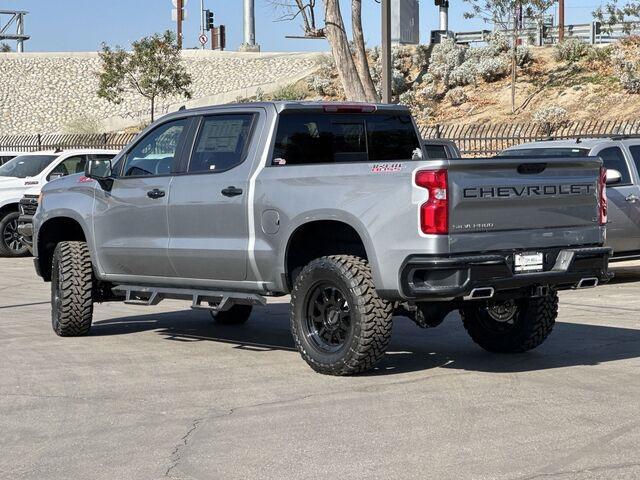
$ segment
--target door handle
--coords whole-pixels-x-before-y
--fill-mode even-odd
[[[631,194],[625,198],[626,201],[632,203],[634,203],[640,200],[640,197],[634,194]]]
[[[156,199],[160,198],[165,196],[165,192],[156,188],[147,192],[147,195],[149,198]]]
[[[240,195],[243,193],[243,190],[234,186],[229,186],[221,191],[222,194],[227,197],[232,197]]]

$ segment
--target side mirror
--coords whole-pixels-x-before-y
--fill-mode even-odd
[[[606,185],[612,185],[620,183],[622,179],[621,173],[617,170],[613,169],[607,169],[606,174]]]
[[[99,159],[92,159],[87,161],[85,168],[85,177],[96,180],[104,190],[110,191],[113,184],[111,160]]]

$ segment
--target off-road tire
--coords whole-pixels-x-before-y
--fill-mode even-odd
[[[253,307],[250,305],[233,305],[229,310],[218,312],[217,313],[211,312],[212,317],[215,323],[222,325],[237,325],[244,324],[249,318],[252,312]]]
[[[56,334],[63,337],[87,335],[91,329],[93,310],[93,301],[92,297],[93,283],[93,273],[91,260],[87,243],[74,241],[75,242],[61,242],[55,247],[52,264],[51,294],[52,308],[52,327]]]
[[[303,359],[317,372],[330,375],[351,375],[369,370],[383,357],[391,337],[392,325],[393,304],[379,297],[375,289],[368,261],[358,257],[346,255],[335,255],[317,258],[305,266],[295,280],[291,295],[291,309],[290,320],[293,339]],[[351,331],[340,351],[330,353],[320,350],[310,339],[306,332],[305,324],[311,292],[320,284],[334,284],[343,294],[349,308]]]
[[[20,215],[18,211],[11,211],[1,218],[0,219],[0,257],[23,257],[29,253],[27,246],[21,242],[22,247],[17,250],[12,249],[6,244],[4,236],[5,236],[5,231],[10,225],[13,227],[17,227],[17,221]]]
[[[491,319],[485,309],[481,306],[462,308],[460,312],[464,327],[474,342],[487,351],[498,353],[520,353],[536,348],[546,340],[553,330],[558,312],[558,294],[554,292],[544,297],[528,298],[517,300],[518,309],[515,318],[513,328],[499,334],[486,326],[486,321]]]

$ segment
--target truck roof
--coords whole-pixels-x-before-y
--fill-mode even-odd
[[[334,108],[338,111],[368,112],[375,111],[382,111],[411,113],[407,106],[396,104],[376,104],[360,102],[333,102],[311,101],[269,101],[264,102],[233,103],[214,105],[181,110],[167,114],[164,118],[169,117],[178,116],[185,113],[204,113],[213,112],[222,109],[236,108],[240,110],[251,107],[274,108],[279,114],[285,110],[298,111],[302,110],[315,111],[326,111],[330,113]]]

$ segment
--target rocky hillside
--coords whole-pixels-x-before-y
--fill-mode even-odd
[[[609,47],[593,47],[570,40],[559,46],[535,48],[518,47],[517,111],[512,114],[509,46],[505,39],[495,36],[488,45],[481,47],[461,47],[449,42],[430,48],[425,46],[395,48],[393,52],[393,89],[396,100],[411,107],[421,124],[480,123],[565,122],[575,120],[615,120],[640,118],[640,39],[636,38]],[[329,59],[323,58],[319,66],[319,70],[305,81],[309,98],[342,99],[342,92],[334,67]],[[378,50],[374,49],[369,52],[374,81],[379,82],[380,71]]]

